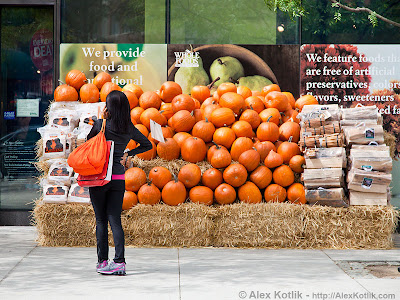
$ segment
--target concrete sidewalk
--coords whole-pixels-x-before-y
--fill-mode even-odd
[[[57,248],[39,247],[35,242],[35,227],[0,227],[0,300],[19,299],[119,299],[182,299],[186,300],[199,299],[214,300],[227,299],[231,300],[250,299],[320,299],[324,300],[345,299],[400,299],[400,278],[396,268],[400,263],[400,249],[386,250],[288,250],[205,248],[198,249],[176,248],[126,248],[127,276],[121,277],[100,275],[95,272],[96,248]],[[388,276],[385,278],[377,278],[368,269],[380,268],[372,265],[388,264],[380,270],[379,276]],[[110,248],[111,258],[115,249]]]

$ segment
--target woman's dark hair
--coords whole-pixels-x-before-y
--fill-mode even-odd
[[[126,96],[123,92],[117,91],[111,91],[106,98],[106,106],[109,113],[109,118],[111,122],[111,130],[121,133],[129,133],[129,127],[131,123],[130,112],[130,105],[128,100]]]

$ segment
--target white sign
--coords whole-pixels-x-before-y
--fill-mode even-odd
[[[39,107],[40,99],[38,98],[36,99],[17,99],[17,106],[16,113],[17,117],[39,117]]]
[[[165,142],[162,131],[161,125],[152,120],[150,120],[150,129],[152,138],[153,138],[158,141],[163,143]]]
[[[176,60],[175,65],[175,67],[199,67],[199,61],[200,57],[198,52],[194,52],[187,50],[184,52],[174,52]]]

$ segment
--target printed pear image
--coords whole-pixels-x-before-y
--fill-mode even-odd
[[[244,76],[244,69],[240,61],[233,57],[229,56],[224,56],[226,57],[221,57],[214,60],[210,67],[210,71],[211,79],[214,80],[219,76],[221,78],[215,82],[215,86],[219,86],[222,82],[233,82],[240,78]]]
[[[252,76],[240,77],[238,81],[238,86],[245,86],[249,88],[250,90],[255,91],[262,91],[263,86],[269,85],[273,83],[267,78],[259,75],[256,75]]]
[[[175,74],[174,81],[180,85],[182,89],[182,93],[186,94],[190,94],[193,87],[197,85],[208,85],[210,82],[209,77],[203,67],[203,63],[201,58],[199,57],[198,61],[199,67],[180,67]]]

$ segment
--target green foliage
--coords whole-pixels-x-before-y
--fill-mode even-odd
[[[376,27],[378,24],[378,20],[376,16],[376,12],[374,12],[370,14],[369,13],[368,18],[373,27]]]
[[[337,21],[341,21],[341,16],[342,16],[340,12],[338,11],[336,11],[334,15],[334,19],[337,23]]]
[[[265,4],[271,9],[275,10],[276,11],[278,9],[288,14],[293,19],[297,17],[303,16],[305,13],[305,11],[301,3],[301,0],[264,0]]]

